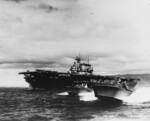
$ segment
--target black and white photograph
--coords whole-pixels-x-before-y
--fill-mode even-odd
[[[149,121],[150,119],[150,0],[0,0],[0,121]]]

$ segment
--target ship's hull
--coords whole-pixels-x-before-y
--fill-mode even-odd
[[[126,90],[126,89],[114,86],[106,85],[95,85],[93,86],[94,90],[95,96],[101,99],[108,99],[106,100],[110,99],[114,99],[119,100],[123,97],[126,97],[131,95],[133,91]]]
[[[36,78],[29,78],[31,77],[27,78],[25,79],[27,83],[28,82],[32,90],[33,88],[34,90],[38,89],[51,90],[56,89],[60,89],[68,87],[66,86],[71,86],[72,84],[72,80],[71,80],[68,78],[62,79],[64,78],[59,79],[61,78],[57,79],[59,78],[49,78],[43,77],[45,78],[38,78],[34,79]]]
[[[38,71],[34,72],[23,72],[19,74],[23,74],[26,76],[24,77],[27,83],[29,83],[29,84],[31,88],[36,90],[37,89],[51,90],[56,89],[61,89],[69,87],[73,87],[79,84],[86,84],[90,82],[92,75],[77,75],[73,74],[63,73],[48,71],[45,72],[41,71]]]
[[[111,97],[115,97],[119,95],[128,95],[132,92],[128,89],[133,89],[136,84],[139,80],[135,79],[124,79],[117,77],[109,76],[105,76],[89,74],[75,74],[59,72],[54,71],[42,70],[38,70],[34,71],[21,72],[18,74],[23,74],[25,79],[29,84],[32,89],[42,89],[47,90],[60,89],[70,87],[74,88],[77,85],[82,85],[87,84],[89,88],[93,88],[93,83],[94,85],[95,91],[95,95],[98,96],[102,95],[103,96]],[[106,84],[112,84],[116,85],[116,83],[120,80],[121,80],[120,85],[124,83],[122,82],[128,81],[127,86],[125,86],[127,90],[122,90],[122,88],[115,87],[113,86],[109,86]],[[82,90],[82,88],[71,89],[76,91],[73,92],[78,92],[77,90]],[[104,84],[108,86],[102,86],[104,85]]]

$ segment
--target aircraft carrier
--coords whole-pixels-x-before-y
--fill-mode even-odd
[[[125,78],[117,76],[105,76],[93,74],[93,68],[91,64],[90,65],[88,60],[88,62],[82,62],[80,56],[77,56],[73,64],[70,68],[68,72],[64,73],[65,72],[60,72],[49,70],[39,70],[31,71],[27,70],[26,72],[21,72],[18,74],[23,74],[26,81],[27,82],[29,83],[31,89],[38,90],[36,89],[47,90],[60,90],[68,88],[70,93],[77,93],[81,91],[79,90],[85,90],[94,89],[95,95],[96,97],[115,98],[121,97],[124,96],[128,96],[134,92],[134,88],[140,79],[130,78]],[[86,88],[85,86],[86,84]]]

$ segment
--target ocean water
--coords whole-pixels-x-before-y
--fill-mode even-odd
[[[0,88],[0,121],[121,121],[119,120],[128,121],[145,121],[150,119],[150,87],[140,87],[136,89],[136,90],[129,98],[125,98],[123,99],[123,103],[119,104],[110,104],[102,102],[98,99],[95,97],[93,92],[89,93],[82,93],[78,95],[80,96],[69,96],[67,92],[41,91],[33,91],[29,90],[26,88]]]

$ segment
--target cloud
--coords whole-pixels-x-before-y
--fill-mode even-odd
[[[14,2],[19,3],[23,1],[28,1],[26,0],[4,0],[6,1],[10,1]]]
[[[143,72],[149,70],[146,65],[149,65],[149,56],[150,54],[149,43],[150,13],[150,8],[147,0],[113,0],[115,1],[107,0],[88,0],[84,1],[80,0],[76,1],[72,0],[39,0],[37,1],[33,0],[23,1],[18,4],[19,1],[0,1],[0,68],[26,68],[30,67],[35,68],[53,67],[58,68],[68,68],[72,63],[74,57],[80,52],[83,58],[90,56],[90,61],[95,68],[95,72],[112,73],[119,73],[134,72],[137,70]]]
[[[47,11],[48,12],[50,12],[54,10],[58,10],[59,9],[52,7],[54,6],[44,4],[40,4],[39,7],[41,9],[43,9]]]
[[[45,3],[40,3],[38,6],[30,5],[28,7],[35,10],[41,10],[47,12],[47,13],[55,11],[62,10],[51,5],[49,5]]]

